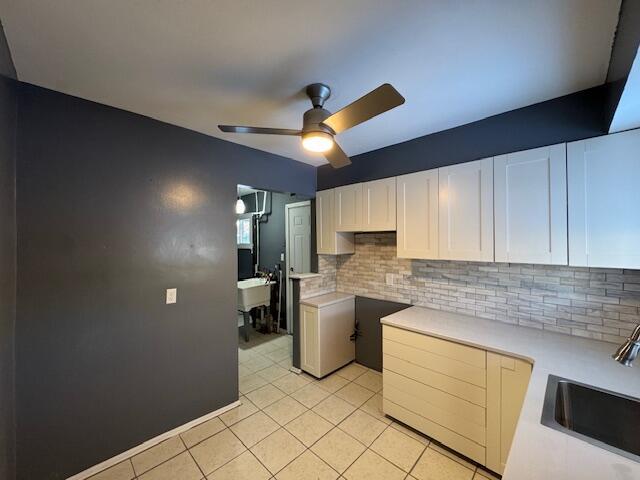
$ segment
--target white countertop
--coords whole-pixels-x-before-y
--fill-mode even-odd
[[[337,292],[332,292],[334,293],[330,293],[307,298],[302,300],[300,300],[300,304],[303,304],[319,308],[352,299],[356,299],[354,295]]]
[[[322,275],[323,274],[315,273],[290,273],[288,276],[289,279],[296,279],[300,280],[312,278],[321,277]]]
[[[383,324],[397,327],[525,359],[533,363],[532,374],[503,478],[507,480],[625,480],[640,479],[640,464],[543,425],[540,422],[548,375],[552,374],[635,397],[640,397],[640,366],[625,367],[610,359],[617,345],[562,334],[515,326],[454,313],[419,307],[412,307],[380,319]]]

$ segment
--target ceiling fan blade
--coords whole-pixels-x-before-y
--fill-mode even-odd
[[[334,141],[332,148],[328,151],[324,153],[325,157],[332,166],[334,168],[340,168],[351,164],[351,160],[349,158],[339,145]]]
[[[245,133],[262,134],[283,135],[287,135],[298,136],[302,134],[301,130],[290,129],[261,127],[241,126],[222,125],[218,125],[219,129],[224,132],[233,133]]]
[[[337,133],[344,131],[398,106],[403,104],[405,100],[391,84],[384,84],[377,88],[362,97],[326,118],[322,123],[332,129]]]

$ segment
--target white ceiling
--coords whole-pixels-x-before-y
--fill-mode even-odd
[[[313,2],[306,0],[136,0],[0,0],[0,15],[20,80],[138,113],[221,138],[313,164],[326,163],[319,157],[303,152],[297,137],[222,134],[217,128],[218,123],[300,128],[302,113],[311,105],[301,92],[308,83],[320,81],[331,85],[334,94],[325,106],[332,112],[384,82],[391,82],[406,98],[406,104],[338,136],[346,153],[354,155],[601,84],[605,78],[621,0],[326,0]]]
[[[610,133],[623,131],[640,127],[640,50],[638,50],[625,84],[622,95],[616,108],[612,122],[610,126]]]

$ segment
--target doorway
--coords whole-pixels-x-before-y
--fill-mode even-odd
[[[286,247],[286,265],[287,291],[291,293],[292,289],[291,281],[289,275],[295,273],[307,273],[311,271],[311,201],[304,201],[285,205],[285,211],[286,225],[285,229]],[[286,299],[286,329],[289,334],[292,334],[292,310],[293,306],[290,294]]]

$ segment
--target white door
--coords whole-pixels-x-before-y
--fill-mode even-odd
[[[425,259],[438,259],[438,173],[438,169],[434,169],[401,176],[396,178],[397,200],[397,257],[402,258]]]
[[[480,160],[447,167],[439,168],[439,255],[441,259],[478,261],[494,261],[493,202],[493,158]]]
[[[363,192],[361,183],[335,188],[334,206],[335,210],[335,227],[337,232],[353,232],[362,230],[362,200]]]
[[[396,179],[394,177],[364,183],[362,187],[363,195],[363,231],[396,231]]]
[[[495,253],[495,262],[533,263],[566,265],[568,261],[567,246],[566,144],[560,144],[494,157]]]
[[[286,292],[293,292],[292,282],[289,278],[289,273],[306,273],[310,272],[311,255],[311,207],[309,201],[285,205],[286,261],[286,268],[285,272],[286,284]],[[287,332],[292,334],[292,295],[286,294],[286,316]]]
[[[307,201],[302,205],[287,205],[287,229],[288,233],[287,250],[287,265],[289,273],[306,273],[310,272],[311,230],[311,222],[310,205]]]
[[[640,269],[640,129],[567,144],[568,166],[569,230],[569,264],[574,266]]]

